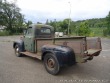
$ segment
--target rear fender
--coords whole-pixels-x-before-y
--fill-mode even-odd
[[[52,53],[57,59],[60,65],[61,66],[68,65],[72,65],[76,62],[75,59],[75,55],[72,49],[68,47],[64,46],[50,45],[44,45],[42,48],[42,60],[43,60],[45,55],[48,53]]]

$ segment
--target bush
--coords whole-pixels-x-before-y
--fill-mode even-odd
[[[91,30],[89,27],[88,22],[89,21],[84,21],[86,22],[82,22],[80,25],[80,28],[78,30],[78,35],[81,36],[90,36]]]
[[[95,36],[94,32],[91,32],[89,35],[89,37],[94,37]]]
[[[10,32],[8,31],[0,31],[0,36],[5,36],[10,35]]]
[[[104,31],[103,29],[103,35],[106,36],[110,36],[110,30],[109,29],[105,29]]]

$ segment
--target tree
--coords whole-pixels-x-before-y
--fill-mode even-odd
[[[52,27],[56,28],[56,21],[54,21],[50,20],[49,25],[54,26]]]
[[[32,23],[33,22],[28,20],[28,22],[26,22],[26,27],[30,27],[28,26],[32,24]]]
[[[64,19],[61,24],[60,26],[61,26],[63,30],[68,30],[68,28],[69,20],[72,20],[70,19]]]
[[[76,26],[74,21],[71,21],[70,24],[70,28],[69,26],[70,30],[70,32],[69,30],[70,34],[71,34],[75,33],[76,29]]]
[[[10,3],[5,0],[5,1],[0,3],[1,4],[0,7],[0,25],[6,26],[7,28],[6,29],[11,32],[14,32],[14,29],[19,28],[21,28],[24,21],[24,17],[20,12],[20,8],[17,7],[16,4],[12,3]]]
[[[107,25],[107,29],[104,30],[104,34],[105,36],[110,35],[110,11],[106,18],[107,23],[106,21]]]
[[[81,23],[79,28],[78,31],[79,36],[89,36],[91,32],[91,30],[89,28],[88,21],[83,22]]]
[[[1,13],[2,9],[2,0],[0,0],[0,17],[2,16],[2,11]],[[2,19],[0,18],[0,25],[4,24],[3,23]]]
[[[48,26],[49,22],[48,19],[47,19],[45,24],[47,24]]]

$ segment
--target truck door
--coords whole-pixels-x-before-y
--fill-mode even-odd
[[[34,35],[33,37],[32,27],[29,27],[26,32],[25,39],[24,37],[24,42],[25,50],[30,52],[34,52]]]

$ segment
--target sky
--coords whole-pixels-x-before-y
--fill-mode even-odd
[[[107,16],[109,11],[110,11],[110,0],[14,0],[19,8],[21,8],[21,14],[22,12],[25,16],[26,21],[27,20],[31,20],[34,23],[40,22],[45,23],[48,18],[48,20],[52,20],[56,19],[57,21],[64,20],[66,18],[70,18],[74,21],[89,19],[94,18],[103,18]],[[7,0],[10,1],[14,1],[12,0]]]

